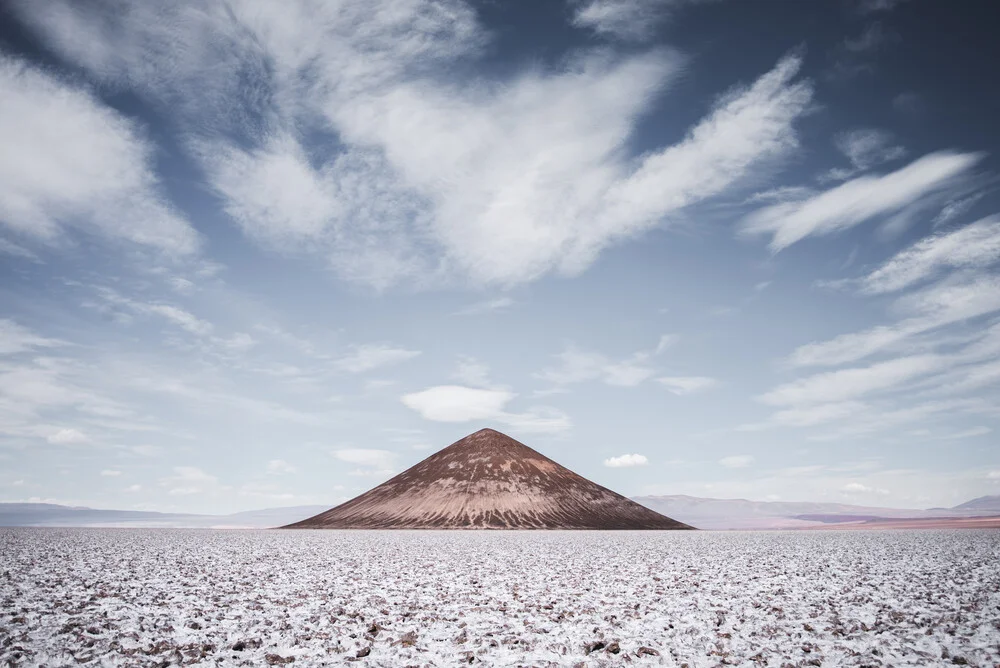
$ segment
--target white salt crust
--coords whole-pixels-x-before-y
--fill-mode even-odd
[[[103,529],[0,529],[0,665],[45,666],[269,665],[294,658],[294,665],[455,666],[471,662],[502,666],[607,666],[627,664],[677,666],[1000,666],[1000,531],[844,532],[516,532],[238,531]]]

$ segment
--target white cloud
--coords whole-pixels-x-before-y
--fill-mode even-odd
[[[85,434],[79,430],[71,428],[64,428],[56,431],[47,436],[46,439],[49,443],[59,445],[68,445],[86,443],[90,442],[90,438]]]
[[[353,346],[353,353],[338,360],[337,365],[341,368],[351,373],[360,373],[395,364],[411,359],[420,355],[420,351],[415,351],[383,344],[366,344]]]
[[[425,419],[443,422],[460,422],[489,419],[501,414],[504,408],[515,396],[512,392],[504,390],[495,390],[450,385],[432,387],[422,391],[404,395],[401,400],[405,405],[421,414]]]
[[[341,461],[365,467],[376,469],[376,473],[379,474],[393,470],[395,463],[395,454],[389,451],[377,449],[346,448],[333,451],[334,457]]]
[[[179,466],[173,468],[175,475],[173,479],[178,481],[204,483],[213,483],[217,482],[217,478],[205,472],[201,469],[197,467],[187,466]]]
[[[862,290],[870,295],[897,291],[929,278],[944,269],[979,269],[987,267],[1000,260],[1000,217],[993,216],[949,232],[936,234],[923,239],[897,254],[861,280]]]
[[[431,387],[422,391],[404,395],[401,399],[404,404],[428,420],[442,422],[497,421],[527,433],[549,433],[563,431],[573,426],[570,418],[559,410],[547,407],[534,407],[522,413],[511,413],[503,409],[517,395],[505,389],[486,389],[451,385]]]
[[[102,287],[97,289],[98,296],[107,304],[124,308],[133,313],[141,315],[154,315],[163,319],[195,336],[204,337],[210,335],[214,329],[212,324],[175,305],[155,302],[144,302],[129,298],[110,288]]]
[[[987,478],[993,480],[1000,480],[1000,470],[994,470],[996,471],[991,471],[987,474]]]
[[[582,349],[574,346],[570,346],[556,357],[561,365],[544,369],[535,375],[538,379],[558,385],[566,385],[595,380],[599,380],[609,385],[623,387],[635,387],[654,375],[655,371],[646,364],[651,354],[644,352],[638,352],[623,360],[614,361],[599,353]]]
[[[890,145],[891,136],[882,131],[873,129],[859,129],[839,134],[835,140],[836,146],[851,162],[856,170],[866,170],[881,163],[905,157],[906,151],[903,147]]]
[[[46,348],[66,345],[65,342],[40,336],[29,329],[9,319],[0,319],[0,355],[7,355],[30,351],[36,348]]]
[[[349,475],[357,477],[365,477],[383,479],[390,477],[395,473],[395,469],[356,469],[349,472]]]
[[[78,429],[64,428],[42,428],[45,412],[59,410],[76,410],[88,419],[101,418],[120,418],[130,414],[127,408],[94,387],[94,368],[70,359],[38,356],[20,363],[0,365],[0,403],[11,420],[11,426],[23,436],[54,438],[56,443],[79,443],[88,440]]]
[[[817,192],[813,188],[804,186],[780,186],[755,193],[745,200],[743,204],[753,204],[794,201],[800,201],[813,195]]]
[[[273,475],[281,475],[295,473],[297,469],[286,461],[281,459],[273,459],[267,462],[267,473]]]
[[[680,337],[674,334],[662,334],[654,352],[654,355],[660,355],[676,343]]]
[[[968,279],[944,281],[921,291],[908,294],[895,302],[893,309],[906,317],[890,325],[880,325],[866,330],[840,335],[832,339],[799,346],[788,359],[794,366],[837,365],[857,361],[882,350],[898,345],[916,335],[948,325],[970,319],[1000,310],[1000,279],[994,276],[975,276]]]
[[[604,466],[614,468],[620,468],[644,466],[648,464],[648,460],[644,455],[638,454],[625,454],[618,456],[609,458],[604,461]]]
[[[989,434],[993,431],[991,428],[984,426],[979,426],[947,435],[942,438],[949,439],[957,439],[972,438]]]
[[[883,488],[880,488],[868,486],[861,483],[853,482],[844,485],[841,490],[845,495],[868,494],[886,496],[890,494],[890,491]]]
[[[667,20],[672,12],[676,11],[680,6],[695,4],[711,0],[574,0],[573,24],[578,27],[592,30],[599,34],[620,39],[642,41],[651,37],[659,24]]]
[[[780,406],[788,405],[795,406],[809,404],[833,404],[853,399],[880,390],[888,390],[908,381],[941,369],[946,365],[946,359],[936,355],[917,355],[877,363],[866,367],[852,368],[817,374],[782,385],[759,397],[764,403]]]
[[[122,471],[114,469],[105,469],[100,472],[101,477],[117,477],[122,475]]]
[[[153,149],[138,127],[82,89],[73,87],[26,63],[0,54],[0,88],[5,102],[0,107],[0,142],[5,148],[0,154],[0,223],[20,235],[51,243],[58,241],[69,227],[76,227],[114,239],[128,241],[176,254],[192,253],[199,247],[198,233],[164,200],[153,167]]]
[[[601,48],[579,53],[556,72],[532,68],[503,79],[451,84],[422,74],[442,71],[445,64],[477,58],[486,39],[471,8],[459,2],[282,3],[280,7],[248,2],[133,4],[125,12],[117,3],[101,2],[86,11],[67,1],[45,3],[18,2],[14,8],[57,51],[101,78],[127,85],[181,117],[183,126],[219,129],[188,142],[232,219],[258,243],[287,252],[319,254],[346,278],[384,288],[403,281],[419,286],[458,276],[483,284],[508,285],[530,281],[552,272],[570,275],[584,271],[606,247],[649,231],[683,209],[720,194],[797,146],[793,125],[811,102],[811,85],[795,79],[802,60],[789,56],[751,85],[730,91],[679,143],[632,158],[625,148],[637,121],[680,68],[679,58],[662,49],[615,58]],[[303,143],[303,136],[337,136],[327,153]]]
[[[656,381],[667,388],[671,392],[675,394],[682,395],[694,393],[709,389],[717,385],[718,381],[714,378],[695,376],[689,377],[657,377]]]
[[[947,201],[933,221],[933,226],[936,228],[941,226],[964,214],[976,204],[987,193],[983,192],[977,192],[970,195],[960,196]]]
[[[138,492],[142,490],[142,486],[139,484],[133,484],[123,490],[128,493],[134,493]]]
[[[161,478],[159,482],[161,486],[168,488],[167,495],[176,496],[188,496],[219,489],[217,477],[209,474],[198,467],[188,466],[178,466],[173,468],[173,475]]]
[[[741,425],[738,430],[753,431],[775,426],[812,426],[832,422],[841,423],[834,432],[810,438],[828,440],[874,432],[907,423],[925,420],[937,414],[995,414],[991,407],[996,403],[987,396],[961,397],[964,393],[1000,382],[1000,325],[995,325],[973,336],[946,337],[922,343],[932,349],[946,346],[951,350],[898,357],[865,366],[811,375],[779,386],[757,399],[782,408],[763,423]],[[959,438],[983,435],[986,427],[978,426],[942,438]],[[871,393],[881,396],[867,405],[856,400]]]
[[[509,297],[501,297],[475,303],[457,312],[457,315],[475,315],[505,310],[514,305],[515,301]]]
[[[737,427],[737,431],[758,431],[770,427],[779,426],[808,427],[844,419],[852,416],[857,417],[866,407],[863,403],[852,401],[847,401],[807,406],[798,406],[777,411],[771,415],[767,422],[741,425]]]
[[[535,407],[521,413],[509,413],[505,412],[497,415],[493,419],[521,432],[528,433],[556,433],[568,430],[572,427],[572,421],[569,416],[560,410],[549,407]]]
[[[14,257],[18,257],[30,260],[36,262],[40,262],[39,257],[34,253],[23,247],[4,238],[0,238],[0,252]]]
[[[982,154],[939,152],[927,155],[894,172],[881,176],[861,176],[824,192],[800,201],[775,204],[761,209],[747,216],[742,227],[743,233],[771,235],[770,248],[776,253],[809,236],[832,234],[855,226],[875,217],[891,215],[926,204],[929,200],[946,192],[968,173],[981,158]]]
[[[908,0],[862,0],[859,6],[859,11],[863,14],[892,11],[897,6]]]
[[[452,378],[467,386],[477,387],[491,389],[504,389],[502,388],[494,388],[492,383],[489,378],[490,372],[489,366],[469,356],[460,356],[456,370],[452,375]]]
[[[240,332],[235,334],[227,339],[219,338],[214,340],[218,345],[232,353],[242,353],[247,351],[257,345],[257,341],[247,333]]]
[[[719,460],[719,464],[724,467],[732,469],[747,468],[753,464],[755,460],[753,456],[747,455],[735,455],[725,457]]]
[[[172,289],[181,294],[189,294],[194,291],[196,287],[194,283],[188,279],[181,277],[171,277],[168,282]]]
[[[190,313],[178,307],[165,304],[136,304],[135,306],[141,311],[156,314],[194,335],[203,336],[209,334],[213,329],[211,324],[196,317]]]

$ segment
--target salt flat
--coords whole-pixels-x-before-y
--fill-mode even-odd
[[[677,666],[881,666],[1000,665],[1000,531],[716,533],[682,532],[476,532],[242,531],[99,529],[0,529],[0,662],[4,665],[264,665],[294,660],[294,665],[450,666],[479,661],[489,665],[586,666],[633,664]]]

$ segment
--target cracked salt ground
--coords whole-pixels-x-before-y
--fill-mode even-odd
[[[1000,666],[1000,531],[916,532],[716,533],[676,532],[268,532],[96,529],[0,529],[0,662],[4,665],[306,665],[451,666],[463,664],[554,666],[654,665],[677,666]]]

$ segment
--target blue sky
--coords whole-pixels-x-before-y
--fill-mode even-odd
[[[789,3],[692,0],[578,0],[505,4],[451,0],[130,3],[122,1],[12,0],[0,14],[0,501],[36,500],[107,507],[208,512],[343,501],[483,425],[503,430],[580,473],[623,493],[830,501],[903,507],[945,505],[1000,491],[1000,273],[997,52],[985,3],[873,0]]]

